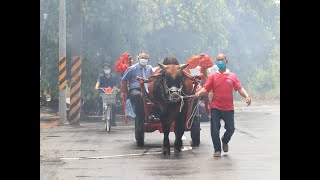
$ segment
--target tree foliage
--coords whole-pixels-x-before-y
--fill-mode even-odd
[[[249,94],[255,97],[274,98],[279,98],[280,92],[280,52],[279,44],[280,34],[280,4],[272,0],[259,1],[249,0],[119,0],[115,1],[101,0],[82,0],[82,55],[83,59],[82,70],[82,100],[89,101],[95,99],[94,85],[98,74],[101,70],[102,63],[107,59],[114,63],[123,52],[129,52],[134,59],[141,50],[149,51],[151,58],[151,65],[156,66],[156,62],[160,62],[169,54],[174,54],[181,63],[185,63],[187,58],[194,54],[205,53],[215,58],[218,53],[225,53],[229,61],[228,68],[237,74],[244,87],[248,87]],[[41,86],[40,93],[49,93],[53,99],[58,98],[58,69],[59,1],[53,0],[40,0],[40,31],[42,32],[40,54]],[[68,80],[70,75],[71,45],[72,0],[67,0],[67,46]],[[43,17],[43,13],[49,14],[46,23]]]

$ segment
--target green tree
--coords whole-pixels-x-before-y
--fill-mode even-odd
[[[248,87],[249,93],[258,98],[278,98],[280,94],[279,66],[280,58],[279,54],[280,24],[280,4],[272,0],[259,1],[247,0],[126,0],[109,1],[102,0],[83,0],[82,35],[82,54],[83,58],[82,71],[82,101],[94,101],[97,94],[93,87],[104,60],[109,59],[113,63],[118,60],[122,52],[128,52],[134,59],[141,50],[149,51],[151,58],[151,65],[156,66],[156,62],[160,62],[169,54],[176,55],[180,63],[184,63],[190,56],[204,52],[214,57],[219,53],[225,53],[230,61],[228,68],[237,74],[244,87]],[[42,32],[40,54],[41,84],[40,93],[48,92],[54,100],[58,98],[58,43],[59,1],[53,0],[40,0],[40,31]],[[67,0],[67,78],[70,79],[71,45],[71,30],[72,0]],[[43,13],[48,13],[48,19],[44,25]]]

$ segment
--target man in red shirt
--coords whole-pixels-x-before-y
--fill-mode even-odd
[[[224,54],[218,54],[216,60],[216,64],[219,69],[212,73],[207,80],[203,88],[201,88],[196,94],[197,98],[202,95],[210,93],[212,90],[213,96],[211,106],[211,134],[214,150],[213,157],[220,157],[221,153],[220,130],[221,125],[219,120],[223,119],[225,123],[225,127],[226,131],[221,139],[222,143],[223,143],[222,148],[224,152],[228,152],[228,144],[233,134],[235,129],[234,124],[234,115],[233,94],[233,90],[238,91],[241,96],[244,97],[248,107],[251,103],[251,98],[250,98],[238,79],[237,76],[228,69],[226,69],[226,64],[229,62]]]

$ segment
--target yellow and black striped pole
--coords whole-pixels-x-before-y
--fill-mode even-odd
[[[59,90],[67,89],[66,88],[66,57],[60,56],[59,59]]]
[[[82,1],[80,0],[73,0],[72,22],[72,43],[71,41],[72,49],[71,70],[71,78],[70,83],[71,81],[70,101],[69,122],[71,124],[79,124],[81,107],[81,65],[82,61],[81,42],[82,37],[81,34],[82,34],[81,29],[81,19],[82,15],[81,10],[82,4],[81,6]]]
[[[66,111],[66,58],[62,56],[59,56],[59,93],[59,124],[64,124],[67,122]]]
[[[82,60],[80,56],[73,56],[72,58],[71,79],[70,106],[69,119],[71,124],[77,124],[80,122],[78,122],[80,118],[81,100],[81,62]]]

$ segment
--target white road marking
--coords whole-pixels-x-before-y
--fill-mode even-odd
[[[116,155],[107,156],[93,157],[83,157],[67,158],[61,158],[59,159],[66,160],[73,160],[88,159],[103,159],[107,158],[120,157],[138,156],[146,155],[155,154],[159,154],[162,152],[154,152],[152,153],[146,153],[132,154]]]
[[[136,156],[149,155],[160,154],[163,152],[148,152],[146,153],[131,154],[115,155],[106,156],[94,157],[82,157],[60,158],[62,160],[73,160],[90,159],[102,159],[118,157],[125,157]],[[187,145],[188,146],[184,146],[181,150],[181,151],[185,151],[192,150],[192,147]],[[172,153],[175,151],[169,151]]]
[[[108,158],[123,157],[138,156],[147,155],[151,155],[160,154],[163,152],[148,152],[144,153],[129,154],[117,155],[104,156],[94,157],[73,157],[67,158],[69,157],[59,158],[62,160],[73,160],[90,159],[104,159]],[[181,150],[182,152],[184,151],[188,151],[192,150],[192,146],[188,143],[189,144],[185,144]],[[182,140],[186,140],[186,138],[183,134],[182,139]],[[172,153],[174,153],[174,151],[169,151]]]

